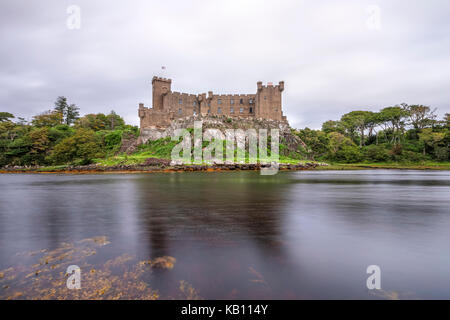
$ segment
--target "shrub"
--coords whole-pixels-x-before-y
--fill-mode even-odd
[[[104,137],[105,146],[107,150],[112,150],[117,149],[121,146],[123,132],[120,130],[116,130],[114,131],[108,132]]]
[[[435,156],[438,161],[448,161],[449,159],[449,152],[447,147],[436,147],[434,153]]]
[[[384,146],[380,145],[371,145],[366,148],[366,150],[365,155],[367,160],[371,161],[380,162],[388,161],[390,157],[388,151]]]
[[[92,130],[86,129],[78,129],[76,133],[72,136],[64,139],[56,145],[49,159],[52,163],[58,164],[70,162],[74,162],[75,160],[79,160],[81,164],[90,164],[94,158],[101,156],[101,142]]]
[[[364,158],[360,150],[357,146],[345,145],[344,145],[337,151],[334,157],[335,160],[339,161],[343,161],[347,163],[355,163],[360,161]]]

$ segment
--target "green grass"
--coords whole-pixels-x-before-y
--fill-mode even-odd
[[[394,162],[376,163],[357,163],[351,164],[337,163],[333,163],[328,166],[317,167],[316,170],[354,170],[377,169],[399,169],[422,170],[450,170],[450,162],[443,162],[421,161],[423,162],[411,163],[398,163]]]
[[[129,155],[125,154],[113,155],[108,156],[102,159],[97,159],[93,162],[104,166],[129,165],[135,165],[144,163],[147,158],[171,159],[171,154],[172,150],[178,143],[178,141],[172,141],[171,138],[165,138],[152,141],[148,141],[146,144],[140,145],[135,153]],[[415,163],[401,162],[367,163],[356,163],[352,164],[342,163],[332,163],[328,166],[320,166],[315,169],[320,170],[353,170],[376,169],[406,169],[429,170],[450,170],[450,162],[441,162],[424,161]],[[296,158],[280,155],[279,159],[279,163],[284,164],[300,164],[308,162],[318,163],[317,162],[302,159],[298,159],[298,155],[294,155]],[[248,150],[245,154],[246,163],[248,163]],[[204,141],[203,147],[207,147],[207,142]],[[225,149],[222,154],[225,156]]]
[[[135,153],[129,155],[125,154],[113,155],[100,159],[95,159],[94,163],[104,166],[127,165],[135,165],[144,163],[147,158],[170,159],[172,150],[178,143],[177,141],[172,141],[171,138],[165,138],[152,141],[148,141],[146,144],[140,145]],[[279,159],[279,163],[290,164],[298,164],[312,161],[297,159],[280,155]],[[249,159],[248,151],[246,151],[246,160],[247,164]],[[207,145],[204,141],[203,148]],[[225,149],[223,154],[225,157]]]

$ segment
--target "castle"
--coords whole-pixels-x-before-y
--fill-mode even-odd
[[[256,94],[249,94],[219,95],[215,94],[211,91],[197,95],[177,92],[171,92],[171,86],[172,80],[155,76],[152,80],[152,108],[144,107],[143,103],[139,103],[139,108],[140,126],[141,130],[152,129],[162,129],[167,128],[171,124],[173,120],[192,116],[196,117],[217,116],[236,117],[274,120],[280,122],[288,122],[282,111],[282,92],[284,89],[284,82],[280,81],[278,85],[274,85],[270,82],[265,86],[261,82],[257,82],[257,90]]]

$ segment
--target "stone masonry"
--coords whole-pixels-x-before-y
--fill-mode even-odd
[[[253,119],[258,120],[262,119],[269,120],[273,120],[280,123],[287,123],[287,118],[283,115],[282,106],[282,92],[284,89],[284,82],[280,81],[278,85],[274,85],[270,82],[265,86],[261,82],[257,82],[257,90],[256,94],[226,94],[217,95],[210,91],[208,93],[194,94],[175,92],[171,91],[171,86],[172,80],[155,76],[152,80],[152,99],[153,103],[152,108],[144,107],[143,103],[139,103],[139,111],[141,134],[155,130],[161,131],[167,129],[175,120],[193,117],[201,119],[217,116],[221,117]]]

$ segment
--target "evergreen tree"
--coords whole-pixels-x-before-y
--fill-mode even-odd
[[[79,106],[78,108],[75,104],[71,104],[67,107],[66,112],[65,123],[68,125],[70,125],[76,121],[79,117]]]

